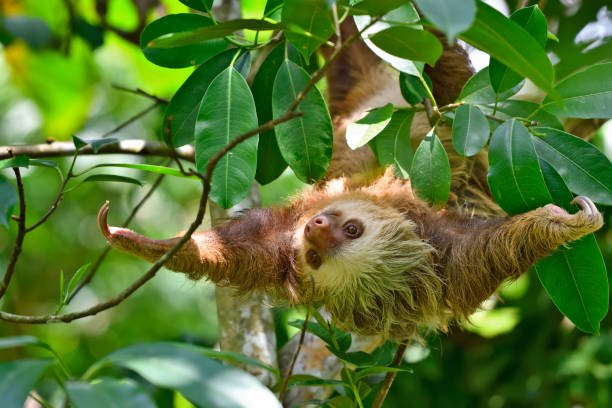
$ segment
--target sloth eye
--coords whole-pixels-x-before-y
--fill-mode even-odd
[[[361,225],[356,221],[350,221],[344,225],[344,232],[346,236],[352,239],[358,238],[362,235],[363,229]]]
[[[322,260],[318,253],[313,249],[311,249],[307,251],[306,256],[306,260],[309,265],[313,268],[316,269],[320,267],[322,263]]]

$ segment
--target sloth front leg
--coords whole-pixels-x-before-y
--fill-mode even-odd
[[[455,236],[450,247],[443,251],[445,259],[441,262],[447,266],[442,271],[443,278],[447,283],[447,302],[456,315],[466,316],[473,312],[481,302],[490,296],[505,279],[517,277],[530,268],[533,263],[549,254],[559,246],[576,240],[600,228],[603,224],[602,216],[588,197],[578,196],[572,202],[581,208],[576,214],[570,214],[558,206],[550,204],[525,213],[509,217],[487,220],[473,225],[472,230],[464,234],[450,234]]]

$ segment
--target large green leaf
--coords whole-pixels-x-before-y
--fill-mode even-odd
[[[415,152],[410,171],[410,182],[416,193],[419,198],[431,205],[443,206],[448,200],[450,189],[450,166],[446,152],[439,139],[436,134],[432,131],[423,140]]]
[[[410,134],[410,129],[414,115],[414,111],[405,111],[401,110],[393,113],[391,120],[387,125],[370,143],[370,145],[381,165],[394,165],[396,174],[403,178],[408,178],[414,154],[411,143]]]
[[[75,408],[120,408],[129,407],[156,408],[156,404],[142,386],[129,378],[125,378],[120,380],[112,378],[104,378],[91,383],[81,382],[69,382],[65,385],[69,400]]]
[[[546,18],[537,5],[533,6],[524,8],[515,11],[510,17],[511,20],[516,22],[535,38],[543,49],[547,40],[547,23]],[[512,88],[522,81],[524,77],[518,74],[496,59],[492,58],[489,65],[489,73],[492,86],[496,93],[500,93]]]
[[[476,9],[475,0],[414,0],[418,7],[425,17],[431,21],[434,25],[445,33],[449,39],[449,43],[453,42],[455,36],[469,28],[474,20]]]
[[[160,342],[135,345],[113,352],[97,364],[111,363],[134,371],[153,384],[160,387],[173,389],[181,393],[194,404],[204,407],[281,407],[274,394],[253,377],[242,370],[226,366],[205,356],[198,347],[185,344]]]
[[[0,363],[0,401],[3,407],[12,408],[23,407],[28,394],[45,372],[55,361],[51,359],[24,359]]]
[[[492,104],[498,101],[503,101],[517,93],[523,85],[522,82],[510,89],[498,95],[496,100],[496,95],[491,85],[489,75],[489,67],[485,67],[469,79],[462,89],[458,100],[473,104]]]
[[[261,125],[273,118],[272,105],[273,84],[279,68],[284,61],[286,57],[296,63],[299,63],[299,56],[295,48],[284,43],[281,43],[268,55],[258,70],[251,87],[255,101],[258,117],[259,124]],[[260,133],[259,140],[256,179],[260,184],[266,184],[278,178],[286,168],[287,164],[281,155],[275,135],[274,129]]]
[[[216,76],[229,66],[238,51],[234,48],[223,52],[215,56],[198,67],[189,77],[177,91],[170,101],[166,111],[166,118],[164,121],[164,130],[167,124],[168,118],[172,118],[170,131],[174,147],[179,147],[194,141],[195,124],[201,102],[208,87]],[[244,57],[239,58],[235,65],[237,69],[248,57],[248,52]],[[168,138],[163,131],[164,139]]]
[[[196,140],[195,147],[196,163],[198,171],[204,173],[208,162],[215,154],[237,136],[257,128],[257,117],[254,100],[246,81],[231,65],[223,71],[213,80],[205,94],[196,120],[195,135]],[[241,143],[221,158],[213,172],[210,198],[223,208],[229,208],[242,200],[248,193],[253,183],[256,168],[258,136],[254,136]]]
[[[510,120],[497,128],[492,136],[489,147],[489,163],[488,180],[491,192],[497,203],[509,214],[521,213],[541,206],[552,201],[545,184],[531,136],[526,128],[519,122],[515,120]]]
[[[452,141],[455,148],[458,153],[468,157],[474,155],[484,148],[488,140],[490,131],[488,122],[485,116],[476,106],[465,104],[456,109],[452,129]]]
[[[331,120],[325,102],[317,89],[313,87],[305,98],[300,104],[297,111],[302,112],[303,116],[277,125],[275,131],[278,144],[284,158],[300,180],[311,183],[322,177],[327,169],[331,158],[333,138],[333,132]],[[299,93],[306,85],[310,79],[307,73],[295,63],[289,60],[285,60],[278,71],[276,78],[274,82],[272,103],[274,119],[284,115]]]
[[[392,55],[405,59],[423,61],[433,66],[442,53],[442,45],[435,35],[427,31],[412,28],[405,26],[393,26],[378,32],[368,38],[378,47]]]
[[[612,163],[594,146],[575,136],[556,129],[535,127],[533,131],[538,135],[533,137],[533,142],[536,148],[538,156],[548,162],[561,176],[570,189],[575,193],[587,196],[596,202],[607,205],[612,205]]]
[[[547,97],[543,103],[543,108],[547,111],[553,114],[566,117],[587,118],[612,118],[612,62],[608,62],[591,66],[582,71],[572,75],[557,84],[554,89],[560,96],[561,100],[557,102]]]
[[[14,207],[18,202],[18,197],[17,193],[13,184],[0,174],[0,224],[6,228],[8,228],[10,218],[13,212]]]
[[[283,5],[281,21],[290,29],[284,33],[286,37],[308,61],[311,54],[334,33],[334,22],[330,4],[325,0],[286,0]]]
[[[151,41],[148,46],[152,48],[173,48],[202,43],[210,40],[232,35],[235,31],[243,30],[264,31],[281,30],[284,25],[260,19],[236,19],[195,29],[189,31],[173,32],[157,38]]]
[[[505,17],[499,12],[482,2],[478,2],[476,18],[472,26],[458,37],[486,52],[519,74],[532,80],[537,86],[546,91],[550,91],[554,74],[552,65],[545,52],[536,39],[517,23]]]
[[[609,288],[604,261],[593,234],[589,234],[581,239],[557,250],[550,256],[541,260],[536,264],[535,268],[542,283],[551,298],[560,311],[565,315],[581,330],[588,333],[599,333],[600,322],[607,314],[609,302]]]
[[[371,111],[363,118],[349,125],[346,130],[346,138],[348,146],[352,149],[356,149],[366,144],[385,128],[389,122],[393,113],[394,108],[392,104],[388,103],[388,104],[380,108],[375,109]]]
[[[213,25],[213,21],[209,18],[198,14],[176,14],[165,16],[150,23],[143,31],[141,35],[140,42],[143,53],[147,59],[158,65],[171,68],[177,68],[200,64],[220,52],[228,46],[228,42],[224,39],[214,39],[192,44],[170,48],[162,48],[150,47],[149,43],[155,39],[170,34],[193,30]]]

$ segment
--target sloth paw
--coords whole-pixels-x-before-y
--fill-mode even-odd
[[[603,226],[603,217],[596,207],[592,200],[585,196],[578,196],[570,203],[579,206],[581,210],[574,214],[569,214],[563,209],[553,204],[549,204],[543,207],[547,214],[548,219],[563,228],[567,228],[567,232],[574,239],[595,231]]]

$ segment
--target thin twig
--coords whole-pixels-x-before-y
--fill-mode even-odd
[[[168,100],[149,93],[139,88],[134,89],[121,86],[117,84],[111,84],[112,88],[117,89],[117,90],[138,95],[148,98],[160,104],[168,104],[169,102]]]
[[[383,403],[394,380],[397,375],[396,371],[392,372],[388,372],[385,377],[377,394],[375,400],[372,405],[372,408],[381,408]],[[403,343],[399,345],[395,355],[391,364],[393,366],[398,366],[402,360],[408,344]]]
[[[103,134],[100,138],[105,138],[121,130],[130,124],[134,122],[142,117],[159,106],[159,102],[154,102],[153,104],[141,111],[132,116],[123,122],[113,129]]]
[[[20,254],[22,250],[22,246],[26,232],[26,205],[23,182],[22,181],[20,171],[18,167],[14,167],[13,170],[15,174],[19,200],[19,206],[20,212],[18,221],[18,232],[15,240],[15,244],[2,282],[0,285],[0,299],[3,297],[7,290],[15,270],[16,265]]]
[[[90,283],[105,258],[112,248],[110,244],[107,243],[103,251],[102,251],[89,270],[86,276],[82,279],[74,290],[67,299],[66,303],[69,303],[83,287]],[[134,207],[131,212],[122,225],[123,228],[128,227],[138,211],[151,196],[161,183],[165,176],[164,174],[160,174],[151,186],[149,190]]]
[[[175,161],[181,173],[185,175],[190,175],[185,170],[179,158],[174,145],[171,129],[173,117],[168,115],[164,128],[164,132],[170,148],[172,155],[173,160]]]

